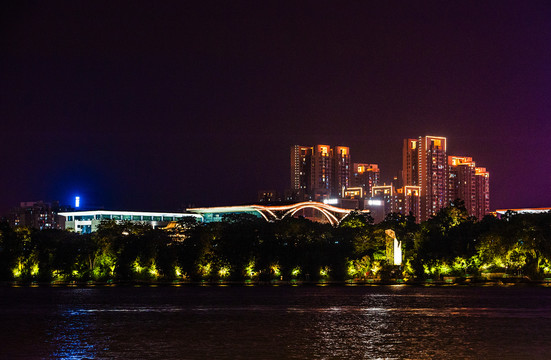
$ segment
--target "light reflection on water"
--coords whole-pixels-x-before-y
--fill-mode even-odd
[[[433,288],[393,287],[258,287],[180,287],[41,288],[0,288],[0,319],[2,324],[13,324],[12,328],[0,326],[0,347],[4,358],[97,359],[159,359],[203,358],[214,359],[247,358],[279,359],[283,358],[310,359],[356,358],[415,359],[433,358],[546,359],[551,349],[551,291],[546,288]]]
[[[55,323],[50,331],[53,338],[51,342],[56,345],[62,344],[62,346],[56,346],[56,350],[51,354],[51,358],[56,359],[65,359],[69,360],[78,359],[92,359],[97,357],[96,349],[98,345],[95,340],[96,330],[94,319],[88,316],[82,316],[77,312],[69,310],[64,310],[60,312],[59,321]],[[83,297],[94,293],[89,289],[78,289],[71,289],[75,298]]]
[[[370,308],[347,306],[339,307],[317,308],[303,308],[289,307],[284,309],[288,313],[369,313],[391,312],[396,313],[427,316],[456,316],[467,317],[471,316],[486,317],[510,317],[529,318],[533,317],[542,318],[551,318],[551,314],[548,308],[461,308],[457,307],[445,308],[392,308],[376,307]],[[269,306],[225,307],[201,307],[189,308],[165,306],[161,308],[148,307],[118,308],[75,309],[67,311],[63,316],[84,316],[88,313],[158,313],[209,312],[213,313],[218,312],[279,312],[283,310],[279,307]]]
[[[95,330],[90,318],[85,316],[77,316],[73,313],[62,314],[62,320],[53,328],[52,335],[54,335],[53,344],[62,344],[62,346],[58,346],[56,351],[50,356],[55,359],[91,359],[97,357],[96,349],[98,344],[91,337],[93,331]]]

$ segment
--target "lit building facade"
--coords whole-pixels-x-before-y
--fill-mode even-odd
[[[332,196],[344,197],[344,189],[350,187],[350,151],[349,147],[339,146],[335,146],[333,153],[333,173]]]
[[[279,195],[276,190],[261,190],[259,191],[258,192],[257,201],[260,203],[270,203],[282,201]]]
[[[404,215],[414,215],[416,220],[418,223],[420,218],[421,192],[421,188],[418,186],[405,186],[397,189],[392,185],[388,185],[374,186],[372,192],[372,197],[365,202],[366,209],[370,209],[376,222],[384,220],[384,217],[390,213],[400,213]]]
[[[102,221],[112,220],[119,221],[127,221],[137,223],[141,223],[149,225],[153,228],[161,227],[165,227],[171,222],[180,220],[187,217],[194,218],[198,221],[203,221],[203,217],[197,214],[183,213],[146,212],[125,211],[92,210],[94,211],[75,211],[58,213],[65,218],[65,229],[73,231],[81,234],[95,232]]]
[[[397,211],[397,199],[395,195],[395,190],[393,185],[381,185],[372,187],[372,192],[371,199],[375,199],[380,201],[383,203],[378,203],[384,207],[384,213],[385,215],[389,213]]]
[[[404,139],[403,144],[402,185],[411,185],[415,186],[418,185],[418,139]]]
[[[309,195],[312,200],[318,201],[329,198],[332,194],[333,176],[333,149],[328,145],[316,145],[312,154],[311,169],[311,190]]]
[[[362,199],[365,197],[365,193],[363,187],[349,187],[351,188],[346,188],[344,191],[343,199],[358,199],[356,200]]]
[[[482,218],[490,212],[489,205],[489,173],[485,168],[477,167],[471,157],[453,156],[448,156],[449,178],[449,200],[452,201],[456,199],[460,199],[464,201],[466,210],[470,216],[474,216],[478,219]]]
[[[403,186],[419,186],[420,190],[420,217],[417,221],[422,221],[426,220],[442,208],[448,205],[448,178],[447,139],[444,137],[432,136],[422,136],[417,139],[405,139],[403,143],[403,159],[402,180]]]
[[[398,209],[397,211],[405,215],[409,215],[412,214],[415,218],[418,223],[422,214],[420,214],[421,208],[421,190],[420,186],[413,186],[409,185],[401,188],[397,189],[398,197]]]
[[[40,201],[36,201],[34,202],[21,202],[19,207],[12,209],[8,215],[7,218],[11,226],[18,227],[18,226],[39,229],[39,230],[50,229],[62,229],[64,226],[64,217],[59,215],[59,212],[68,210],[68,207],[61,207],[57,201],[51,203]]]
[[[308,146],[295,145],[291,147],[291,188],[292,196],[296,197],[303,201],[306,197],[310,187],[311,177],[311,163],[313,148]]]
[[[350,186],[350,148],[342,146],[332,147],[328,145],[303,146],[298,145],[291,146],[291,194],[286,198],[300,201],[307,200],[323,201],[332,197],[342,197],[344,194],[344,189]]]
[[[464,201],[465,207],[469,215],[473,216],[476,211],[476,198],[475,175],[475,164],[471,157],[452,156],[448,156],[449,178],[449,189],[448,191],[450,202],[456,199],[460,199]]]
[[[354,163],[352,169],[351,183],[351,187],[355,188],[360,187],[363,189],[363,193],[370,197],[372,192],[372,188],[379,185],[380,179],[380,172],[379,168],[377,164]]]
[[[447,191],[448,187],[447,164],[447,139],[443,137],[429,136],[419,137],[418,144],[418,186],[420,186],[423,197],[421,204],[421,221],[427,220],[430,216],[435,214],[441,209],[448,205],[448,195]]]
[[[447,156],[447,138],[437,136],[422,136],[417,139],[403,139],[402,180],[405,189],[409,186],[419,186],[420,209],[419,220],[424,221],[454,200],[459,199],[463,200],[467,211],[471,216],[475,216],[479,219],[489,213],[489,174],[485,168],[477,168],[471,156]]]
[[[486,215],[490,214],[490,175],[486,168],[478,167],[475,170],[475,182],[476,206],[476,210],[474,214],[478,219],[482,219]]]

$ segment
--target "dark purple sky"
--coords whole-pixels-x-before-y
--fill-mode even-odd
[[[101,205],[112,209],[173,210],[192,204],[198,206],[244,203],[255,199],[257,189],[272,188],[282,190],[289,186],[289,145],[320,143],[350,145],[352,161],[378,163],[386,180],[400,170],[402,138],[424,135],[447,136],[449,154],[472,156],[479,166],[486,166],[491,174],[491,208],[551,206],[551,1],[421,1],[279,2],[256,1],[180,2],[40,2],[22,4],[15,2],[1,10],[0,49],[0,146],[2,157],[0,183],[0,211],[24,201],[58,199],[66,203],[78,193],[87,206]]]

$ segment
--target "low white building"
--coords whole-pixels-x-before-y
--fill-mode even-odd
[[[495,214],[496,213],[498,217],[500,217],[505,214],[509,211],[511,211],[518,214],[534,214],[551,212],[551,207],[546,207],[542,208],[523,208],[503,209],[499,209],[495,210]]]
[[[123,221],[128,221],[148,224],[153,228],[162,227],[166,227],[170,222],[179,220],[187,217],[194,218],[198,221],[203,221],[202,216],[198,214],[182,213],[154,212],[120,211],[96,210],[91,211],[62,212],[58,214],[65,217],[65,229],[80,233],[88,233],[95,232],[102,221],[108,220]]]

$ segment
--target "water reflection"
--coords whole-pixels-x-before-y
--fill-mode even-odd
[[[307,330],[312,334],[313,341],[310,351],[315,358],[355,358],[359,356],[365,358],[376,358],[382,353],[389,355],[393,353],[396,344],[391,338],[393,333],[389,330],[392,326],[392,314],[380,303],[379,306],[366,308],[361,306],[347,306],[320,308],[313,314],[315,326]],[[393,358],[391,355],[385,358]],[[369,302],[373,304],[378,301]]]
[[[354,358],[423,359],[427,358],[546,359],[551,350],[551,296],[548,288],[527,289],[511,288],[472,288],[352,287],[154,287],[89,288],[28,288],[0,289],[0,321],[14,325],[9,330],[0,328],[1,358],[20,358],[80,359],[84,358],[117,359],[170,359],[193,358],[217,359],[250,358],[273,359],[313,359]],[[18,346],[2,343],[2,338],[18,342]],[[25,340],[32,333],[32,340]]]
[[[101,343],[97,341],[98,339],[97,327],[95,321],[96,319],[85,311],[76,311],[70,308],[62,309],[58,320],[53,326],[52,332],[53,338],[52,343],[57,346],[56,350],[51,355],[51,359],[65,359],[69,360],[76,359],[92,359],[97,357],[97,348]],[[72,289],[73,296],[80,302],[86,302],[86,298],[93,295],[94,291],[90,289]]]

